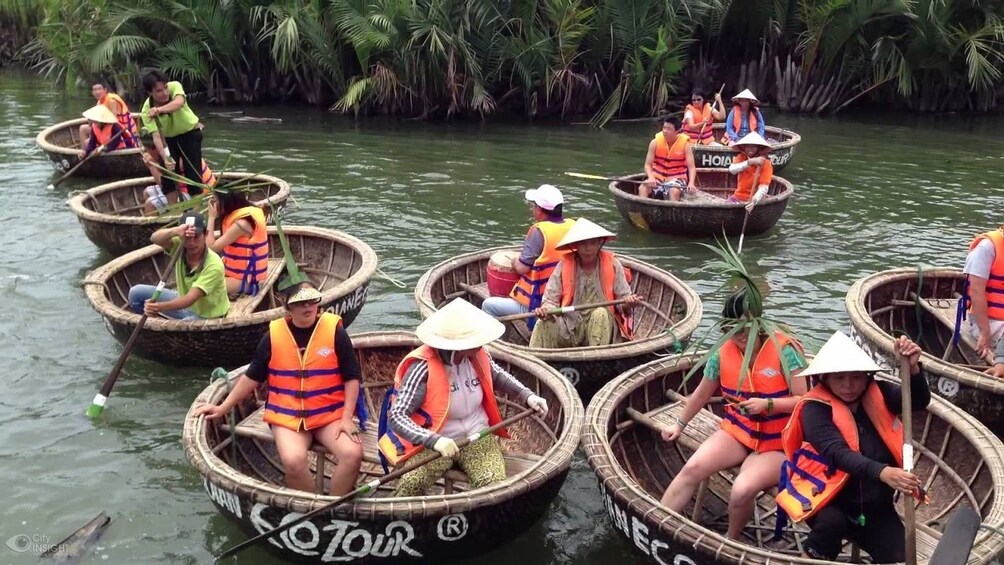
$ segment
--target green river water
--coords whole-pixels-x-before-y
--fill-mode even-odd
[[[4,248],[0,266],[0,331],[7,370],[0,405],[0,479],[3,489],[0,542],[25,534],[41,544],[55,543],[103,509],[114,521],[86,563],[201,563],[245,537],[215,510],[181,450],[182,419],[193,398],[208,383],[208,371],[174,369],[134,357],[128,362],[101,420],[92,423],[83,412],[121,351],[77,285],[86,272],[112,259],[92,246],[65,204],[68,193],[98,183],[75,180],[54,191],[46,189],[55,174],[33,139],[44,126],[77,116],[91,101],[52,93],[43,78],[0,72],[0,219]],[[231,158],[229,169],[267,172],[290,181],[296,202],[288,222],[341,229],[366,241],[379,255],[380,268],[409,286],[404,290],[374,278],[368,301],[351,331],[412,329],[420,320],[412,295],[415,282],[432,265],[454,254],[521,240],[529,220],[521,191],[548,181],[564,189],[569,216],[585,216],[620,234],[615,247],[673,272],[701,293],[707,314],[720,310],[719,282],[706,268],[710,253],[689,241],[639,232],[622,220],[604,183],[581,181],[562,175],[565,170],[617,175],[640,170],[653,127],[647,124],[614,125],[605,130],[521,122],[436,124],[378,119],[356,121],[310,109],[251,108],[249,115],[282,117],[282,125],[237,124],[208,114],[219,109],[193,104],[205,122],[205,156],[214,165]],[[1004,117],[843,116],[839,119],[767,115],[769,121],[802,134],[793,162],[780,174],[795,183],[796,193],[778,227],[767,234],[745,240],[744,259],[769,285],[768,307],[776,318],[793,324],[814,349],[835,329],[848,327],[843,295],[854,280],[870,272],[896,266],[934,265],[961,266],[971,236],[1004,220]],[[518,540],[478,560],[481,564],[621,564],[632,553],[607,520],[594,476],[580,454],[561,493],[544,518]],[[38,553],[18,553],[0,544],[0,563],[33,563]],[[241,554],[240,563],[272,563],[268,554],[254,548]]]

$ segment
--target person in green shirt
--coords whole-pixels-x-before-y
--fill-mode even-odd
[[[170,318],[187,320],[220,318],[226,315],[230,306],[225,284],[224,265],[221,258],[206,245],[207,224],[203,215],[193,212],[187,212],[181,216],[179,226],[159,229],[151,237],[152,242],[173,253],[179,244],[184,246],[181,258],[175,265],[175,279],[178,290],[164,289],[156,303],[150,300],[157,288],[152,285],[140,284],[129,288],[129,308],[136,313],[145,313],[149,316],[163,315]]]
[[[141,110],[141,117],[144,129],[151,134],[159,132],[160,136],[154,135],[154,142],[164,162],[169,162],[173,156],[175,173],[188,179],[189,192],[193,196],[201,194],[202,150],[202,127],[197,116],[188,104],[186,95],[180,82],[168,80],[164,74],[157,70],[151,70],[142,77],[142,84],[148,96]],[[169,203],[178,202],[178,189],[176,181],[165,176],[161,181],[162,192],[166,195]]]

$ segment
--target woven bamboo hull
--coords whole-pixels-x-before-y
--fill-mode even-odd
[[[97,246],[116,256],[147,246],[154,231],[177,219],[178,214],[159,216],[144,216],[142,206],[145,200],[144,189],[153,183],[152,177],[143,177],[100,185],[78,194],[69,199],[67,204],[77,216],[88,238]],[[249,200],[264,209],[267,219],[271,219],[272,207],[282,209],[290,193],[289,184],[276,177],[246,173],[227,172],[220,175],[220,184],[232,183],[246,179],[248,184],[269,182],[268,186],[255,187],[249,195]]]
[[[643,563],[689,565],[702,564],[753,565],[819,564],[824,562],[800,557],[799,544],[808,529],[803,524],[789,525],[781,548],[767,549],[762,545],[772,537],[776,505],[771,495],[760,494],[753,522],[747,525],[742,542],[725,538],[729,499],[733,469],[712,476],[696,523],[693,519],[693,500],[682,516],[658,504],[665,489],[701,440],[719,428],[720,405],[713,408],[716,415],[702,410],[685,431],[685,438],[672,444],[663,442],[657,433],[635,423],[627,414],[628,407],[647,414],[667,405],[666,389],[689,395],[700,379],[681,384],[695,357],[680,356],[654,361],[625,373],[599,391],[587,409],[582,443],[589,463],[598,478],[605,507],[616,530],[633,546]],[[916,468],[930,494],[931,505],[917,507],[919,563],[927,564],[941,531],[955,509],[966,505],[976,509],[987,526],[999,528],[1004,524],[1004,446],[988,429],[957,407],[935,396],[927,411],[914,413],[914,441],[918,456]],[[991,563],[1004,547],[1004,537],[980,529],[968,563],[974,565]],[[846,545],[840,561],[848,562],[850,551]],[[680,408],[676,405],[661,414],[665,418]]]
[[[179,321],[160,318],[148,319],[138,336],[134,349],[135,354],[173,366],[215,366],[234,367],[249,362],[257,344],[271,320],[282,317],[285,311],[271,289],[255,310],[247,315],[209,320]],[[376,270],[377,258],[371,248],[362,241],[341,232],[319,228],[290,226],[284,228],[297,263],[322,292],[321,308],[341,315],[347,327],[362,309],[368,295],[369,282]],[[88,274],[83,283],[92,306],[104,319],[106,326],[119,342],[126,342],[141,317],[125,307],[130,286],[137,284],[156,284],[170,257],[158,247],[151,245],[118,258]],[[270,257],[283,257],[283,252],[274,227],[269,227]]]
[[[263,547],[283,559],[296,562],[349,561],[356,563],[433,563],[475,557],[522,534],[537,522],[559,491],[569,469],[580,436],[583,408],[572,387],[544,363],[530,357],[491,349],[492,358],[548,401],[551,411],[543,418],[525,418],[508,429],[513,439],[500,439],[504,451],[532,458],[532,463],[502,482],[471,492],[462,482],[448,494],[442,482],[427,497],[391,498],[393,484],[313,519]],[[332,498],[281,488],[282,475],[273,443],[236,435],[236,448],[225,444],[231,435],[222,427],[223,419],[212,422],[186,417],[183,441],[186,456],[202,476],[207,495],[220,512],[249,535],[256,535],[282,523],[284,518],[306,513],[329,502]],[[402,332],[364,333],[352,337],[363,374],[363,393],[370,417],[363,441],[365,455],[359,485],[384,475],[373,461],[376,419],[386,390],[392,383],[396,366],[405,355],[420,344],[414,334]],[[217,381],[196,398],[193,408],[207,401],[218,402],[228,393],[223,381]],[[498,400],[503,418],[516,414],[524,408],[503,397]],[[240,407],[240,418],[258,408],[253,397]],[[315,481],[318,456],[311,454]],[[325,476],[331,476],[327,459]]]
[[[617,343],[607,346],[558,349],[529,348],[525,322],[507,324],[507,333],[495,343],[498,347],[534,356],[546,362],[568,378],[586,401],[605,383],[623,371],[682,347],[700,322],[702,303],[696,292],[672,274],[647,263],[619,255],[620,260],[635,274],[631,284],[634,291],[674,322],[671,331],[665,331],[665,321],[646,308],[635,309],[635,329],[638,339],[625,343]],[[422,276],[416,285],[415,298],[423,317],[427,317],[442,305],[459,295],[479,306],[487,294],[483,287],[486,282],[486,270],[490,256],[497,251],[518,249],[514,247],[499,247],[456,256],[436,265]],[[467,293],[461,284],[479,288],[479,292]]]
[[[792,131],[766,125],[765,130],[766,139],[773,144],[773,149],[770,154],[770,159],[776,172],[782,169],[793,159],[796,146],[802,138]],[[716,146],[696,145],[694,149],[695,165],[700,168],[728,168],[735,153],[731,147],[723,146]],[[719,140],[725,135],[725,127],[724,122],[713,126],[715,139]]]
[[[78,136],[79,126],[87,122],[85,118],[79,118],[56,124],[45,129],[36,136],[36,143],[43,150],[55,169],[60,173],[65,173],[80,162]],[[140,148],[108,152],[92,159],[74,173],[74,176],[112,179],[138,177],[148,175],[148,170],[142,160]],[[133,112],[134,119],[138,120],[140,115]]]
[[[699,189],[722,199],[714,199],[705,194],[698,197],[690,196],[679,202],[637,197],[638,184],[616,181],[610,183],[609,189],[622,216],[638,229],[672,235],[692,237],[720,237],[723,232],[729,236],[737,236],[741,233],[746,212],[744,203],[728,203],[723,200],[735,190],[736,176],[729,174],[727,170],[699,169],[697,178]],[[755,207],[747,222],[745,235],[755,235],[766,232],[776,224],[783,214],[793,193],[793,186],[787,180],[774,176],[769,188],[768,196]],[[636,174],[624,178],[636,180],[645,179],[644,174]]]
[[[964,344],[951,352],[947,360],[942,360],[942,353],[951,341],[953,332],[919,308],[892,304],[892,300],[911,301],[911,291],[923,298],[938,298],[951,299],[963,289],[964,277],[960,271],[952,269],[932,269],[923,271],[922,284],[918,285],[918,271],[914,268],[903,268],[876,273],[860,279],[849,289],[846,304],[851,324],[852,337],[881,365],[888,368],[896,367],[890,331],[900,336],[903,331],[918,342],[925,351],[921,361],[931,377],[930,389],[980,420],[999,436],[1004,435],[1004,382],[961,364],[978,362],[976,354]]]

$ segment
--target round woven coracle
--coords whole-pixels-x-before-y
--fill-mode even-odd
[[[796,145],[801,141],[801,136],[789,130],[765,125],[765,139],[773,145],[769,157],[776,171],[783,169],[793,159]],[[732,147],[721,145],[694,145],[695,165],[699,168],[728,168],[736,151]],[[725,123],[719,123],[712,126],[715,140],[721,140],[725,133]]]
[[[144,177],[103,184],[74,195],[66,203],[77,216],[88,238],[96,245],[114,255],[120,255],[149,245],[152,233],[167,224],[177,220],[179,214],[170,214],[149,216],[142,214],[145,198],[144,189],[153,184],[153,177]],[[266,219],[270,221],[273,210],[283,208],[291,192],[289,184],[281,179],[269,175],[235,172],[220,173],[218,182],[239,190],[241,185],[250,186],[248,200],[265,211]]]
[[[46,154],[55,169],[63,174],[80,162],[79,151],[82,147],[79,137],[79,126],[88,122],[84,117],[55,124],[45,129],[36,136],[36,143]],[[141,147],[107,152],[91,159],[74,173],[75,176],[97,178],[120,179],[144,176],[149,174],[141,156]],[[132,113],[134,120],[140,120],[140,114]]]
[[[284,276],[285,266],[283,250],[274,227],[269,227],[269,278],[265,291],[252,298],[244,297],[232,302],[230,311],[224,318],[199,320],[175,320],[159,317],[147,319],[135,343],[134,352],[146,358],[177,366],[214,366],[235,367],[249,362],[258,342],[271,320],[283,317],[285,311],[276,295],[276,283]],[[307,275],[322,293],[321,309],[340,314],[346,327],[354,320],[366,301],[370,280],[377,268],[377,257],[371,248],[359,239],[338,231],[313,227],[283,226],[299,270]],[[159,246],[151,245],[113,260],[89,273],[82,283],[92,306],[103,318],[110,332],[123,344],[129,337],[141,317],[127,308],[128,289],[135,284],[156,284],[169,263],[169,256]],[[168,287],[173,286],[173,272],[168,280]]]
[[[958,298],[964,289],[965,277],[961,271],[945,268],[925,269],[919,272],[917,268],[899,268],[868,275],[853,284],[846,297],[846,306],[851,324],[852,338],[882,366],[891,368],[897,366],[891,344],[891,336],[908,335],[922,347],[925,353],[921,360],[931,379],[929,384],[932,391],[962,408],[985,424],[998,435],[1004,434],[1004,380],[982,373],[989,365],[978,357],[974,349],[975,340],[971,339],[962,328],[958,342],[953,344]]]
[[[788,524],[778,545],[767,545],[774,533],[776,510],[773,491],[758,496],[753,520],[745,528],[741,542],[726,538],[729,493],[738,469],[729,469],[712,476],[700,501],[693,500],[682,514],[670,510],[659,504],[663,492],[698,446],[720,427],[721,404],[699,412],[674,443],[663,442],[659,432],[642,423],[648,415],[658,428],[667,428],[682,411],[681,397],[692,393],[702,376],[684,377],[698,357],[687,355],[653,361],[625,373],[599,390],[588,407],[582,443],[590,466],[598,477],[605,508],[616,531],[636,549],[641,563],[686,565],[705,564],[752,565],[821,564],[826,562],[801,557],[802,542],[808,530],[804,524]],[[928,564],[944,528],[956,509],[969,507],[977,510],[984,525],[997,530],[980,529],[967,564],[972,565],[989,564],[1004,548],[1004,536],[999,534],[1004,523],[1004,446],[986,427],[957,407],[935,396],[926,411],[914,413],[913,423],[916,469],[930,497],[930,504],[916,507],[918,563]],[[838,561],[851,562],[850,545]],[[880,372],[879,379],[891,379]]]
[[[680,202],[638,197],[638,183],[613,181],[609,185],[609,189],[622,216],[630,223],[641,230],[680,236],[703,237],[737,236],[741,233],[746,214],[745,203],[730,203],[725,199],[735,191],[737,177],[726,170],[710,169],[698,169],[697,174],[698,193],[686,195]],[[782,216],[794,191],[792,184],[783,178],[773,176],[767,195],[753,210],[746,221],[745,235],[754,235],[763,233],[772,228]],[[644,173],[622,177],[626,180],[645,180]]]
[[[343,560],[354,563],[439,563],[461,558],[474,558],[524,533],[538,521],[561,489],[579,441],[584,409],[573,388],[549,366],[531,357],[488,347],[493,360],[549,403],[546,416],[530,415],[507,428],[512,439],[498,439],[505,454],[507,479],[474,491],[468,487],[466,475],[454,468],[425,496],[394,498],[394,481],[362,497],[317,516],[262,545],[270,552],[290,561],[312,563]],[[225,418],[212,421],[192,417],[192,410],[206,402],[218,403],[227,395],[227,384],[220,379],[199,394],[185,419],[183,441],[186,457],[201,475],[209,498],[221,513],[252,537],[333,501],[333,497],[289,489],[282,486],[283,474],[269,428],[262,420],[263,390],[237,407],[233,434]],[[361,368],[364,400],[370,416],[363,433],[364,459],[358,485],[385,475],[377,459],[377,419],[387,389],[392,386],[396,368],[405,355],[421,344],[415,335],[406,331],[357,334],[352,337]],[[310,468],[317,484],[326,485],[336,461],[329,455],[310,452]],[[514,399],[503,396],[497,398],[503,420],[526,409]]]
[[[674,275],[653,265],[621,255],[617,256],[632,273],[631,288],[652,307],[638,306],[633,311],[636,339],[632,341],[619,341],[607,346],[579,347],[560,349],[542,349],[528,347],[530,333],[525,321],[508,322],[506,334],[495,343],[498,347],[531,355],[543,360],[567,377],[586,400],[601,386],[621,372],[661,355],[672,353],[683,347],[700,322],[703,304],[696,292]],[[421,277],[416,285],[415,298],[423,317],[427,317],[443,305],[459,296],[479,306],[488,295],[486,268],[492,254],[502,250],[517,250],[517,247],[499,247],[456,256],[436,265]]]

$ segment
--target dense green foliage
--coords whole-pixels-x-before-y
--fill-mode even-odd
[[[728,94],[754,82],[761,98],[793,109],[832,110],[849,100],[890,103],[919,110],[991,109],[1004,83],[1004,1],[977,0],[274,0],[0,0],[0,11],[34,29],[34,38],[22,51],[21,56],[67,89],[80,89],[92,75],[108,76],[124,90],[134,90],[142,67],[156,66],[218,102],[253,102],[294,99],[350,112],[414,115],[485,115],[502,110],[537,116],[593,114],[597,124],[617,115],[650,115],[667,109],[671,99],[697,87],[713,91],[726,81]],[[755,81],[744,75],[743,64],[757,61]],[[788,98],[813,96],[819,100],[810,104],[792,104]]]

